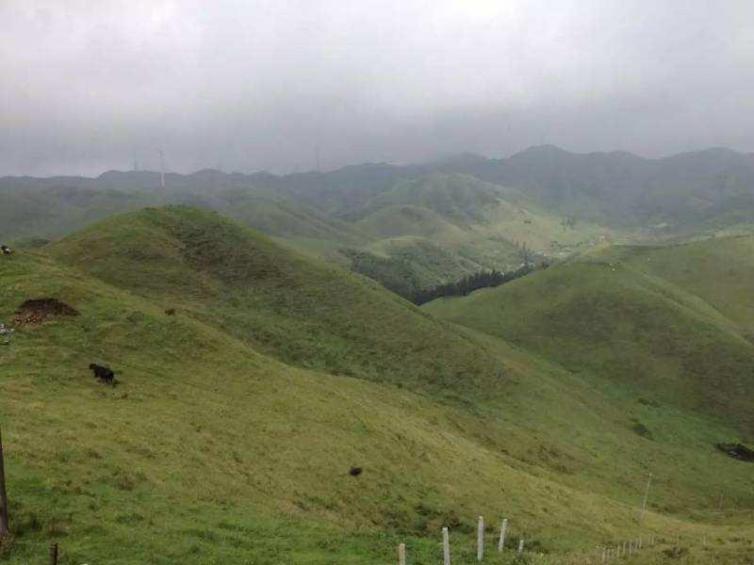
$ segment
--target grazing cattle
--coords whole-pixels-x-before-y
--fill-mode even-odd
[[[361,467],[351,467],[349,474],[354,477],[356,477],[362,474],[363,470]]]
[[[0,245],[0,253],[1,251],[3,255],[11,255],[13,252],[11,248],[6,245]]]
[[[102,382],[114,385],[115,374],[110,368],[99,365],[93,363],[89,365],[89,369],[93,371],[95,377]]]
[[[165,310],[165,314],[169,316],[171,316],[175,315],[176,311],[175,308],[169,308]]]

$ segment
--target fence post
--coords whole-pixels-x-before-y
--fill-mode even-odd
[[[8,505],[5,479],[4,456],[3,452],[2,435],[0,429],[0,538],[1,538],[8,534],[9,530]]]
[[[58,565],[58,543],[51,543],[49,549],[49,559],[50,565]]]
[[[482,516],[479,516],[478,521],[477,544],[477,560],[481,562],[483,560],[484,550],[484,520]]]
[[[406,548],[405,543],[400,543],[398,547],[398,553],[399,565],[406,565]]]
[[[505,539],[506,535],[508,522],[507,518],[503,520],[501,526],[498,547],[498,551],[501,552],[504,550]]]
[[[447,527],[442,527],[443,541],[443,561],[444,565],[451,565],[450,554],[449,536],[449,532]]]
[[[602,562],[603,564],[607,563],[607,548],[605,547],[603,547],[602,556]]]
[[[519,543],[518,549],[518,553],[519,555],[523,554],[524,548],[524,539],[525,538],[521,537]]]
[[[642,523],[647,506],[650,488],[653,476],[651,472],[649,474],[643,499],[642,506],[639,518],[639,522]]]

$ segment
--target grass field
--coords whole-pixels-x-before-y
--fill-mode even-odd
[[[749,290],[754,284],[754,271],[748,251],[752,244],[752,238],[733,238],[665,248],[647,247],[604,248],[496,289],[482,291],[466,298],[435,301],[426,308],[431,313],[503,338],[560,363],[568,369],[594,378],[595,384],[627,386],[656,400],[724,419],[739,426],[741,433],[750,439],[754,433],[754,412],[751,408],[754,395],[754,355],[749,314],[754,304]]]
[[[583,563],[600,546],[654,533],[662,542],[633,559],[635,563],[679,562],[662,552],[682,547],[687,563],[747,563],[751,555],[753,497],[750,466],[720,454],[711,444],[738,433],[732,423],[674,402],[650,403],[628,383],[609,380],[595,387],[595,379],[515,343],[440,321],[365,280],[290,251],[214,214],[186,208],[152,209],[110,220],[48,247],[3,258],[0,270],[0,320],[10,320],[23,300],[54,296],[80,313],[18,328],[11,345],[0,347],[0,423],[3,427],[13,538],[2,550],[2,560],[15,565],[42,561],[51,540],[61,543],[64,563],[391,563],[399,542],[408,544],[410,564],[439,562],[441,528],[451,526],[454,563],[473,563],[476,516],[487,517],[489,544],[502,517],[511,519],[511,545],[526,537],[525,560],[535,563]],[[93,361],[113,366],[120,382],[114,389],[95,381],[86,367]],[[647,516],[639,523],[638,510],[649,471],[655,474]],[[513,563],[513,550],[501,556],[491,551],[485,563]],[[636,432],[637,420],[652,431],[652,439]],[[364,468],[359,478],[348,474],[352,465]]]

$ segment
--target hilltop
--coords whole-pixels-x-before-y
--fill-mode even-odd
[[[134,562],[383,563],[393,558],[398,541],[406,542],[416,563],[436,560],[440,526],[450,525],[456,562],[472,562],[475,516],[485,514],[492,529],[503,515],[511,518],[512,536],[525,535],[532,550],[546,552],[556,562],[581,562],[596,546],[652,532],[666,540],[643,555],[659,562],[677,534],[695,562],[703,563],[712,550],[718,562],[741,563],[751,508],[750,468],[713,448],[713,442],[732,439],[736,427],[691,410],[645,404],[619,387],[595,387],[593,380],[501,340],[440,321],[365,279],[290,250],[213,212],[172,206],[114,217],[44,248],[4,257],[0,274],[0,319],[9,320],[28,298],[56,298],[79,313],[19,327],[11,345],[0,348],[0,422],[3,426],[15,542],[5,560],[16,565],[39,560],[50,540],[59,540],[70,562]],[[120,382],[114,389],[97,383],[85,367],[93,361],[113,366]],[[637,523],[636,512],[649,470],[657,476],[644,524]],[[636,432],[636,419],[653,431],[652,439]],[[508,563],[512,551],[502,558],[491,554],[489,563]],[[721,491],[727,500],[724,513],[716,506]],[[697,542],[702,533],[711,539],[706,549]],[[358,478],[348,474],[353,465],[364,469]]]
[[[348,275],[340,269],[307,258],[210,211],[184,207],[148,209],[88,228],[51,246],[50,255],[112,285],[188,313],[285,362],[331,372],[433,388],[447,395],[468,388],[466,380],[489,380],[496,370],[496,360],[477,345],[367,280]],[[441,365],[436,360],[442,350],[448,357]]]

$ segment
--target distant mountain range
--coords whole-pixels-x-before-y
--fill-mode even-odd
[[[750,230],[754,222],[754,156],[720,147],[653,160],[622,152],[575,154],[553,146],[536,146],[501,160],[466,153],[431,163],[400,166],[381,163],[350,166],[329,172],[310,172],[285,175],[225,173],[208,169],[185,175],[167,173],[165,190],[160,187],[160,173],[144,171],[109,171],[97,177],[0,178],[0,239],[55,238],[118,212],[166,204],[185,204],[219,210],[273,237],[283,239],[302,250],[340,263],[383,282],[401,280],[400,292],[449,281],[482,269],[516,267],[522,246],[546,256],[561,257],[602,240],[645,238],[679,238]]]

